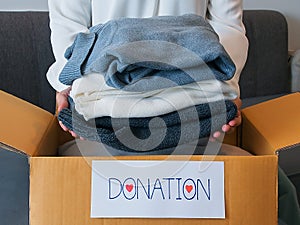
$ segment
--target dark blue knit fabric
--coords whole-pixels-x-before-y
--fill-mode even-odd
[[[58,79],[64,84],[71,85],[74,80],[92,72],[97,72],[103,75],[108,85],[120,89],[126,87],[126,91],[147,91],[175,86],[208,79],[228,80],[232,78],[235,72],[235,66],[228,54],[220,43],[217,35],[213,29],[203,17],[192,14],[180,16],[161,16],[149,18],[122,18],[110,21],[90,28],[90,34],[82,33],[78,34],[72,46],[67,49],[65,56],[68,60]],[[145,81],[141,78],[150,77],[154,78],[150,81]],[[154,79],[164,78],[159,80]]]
[[[174,147],[202,138],[210,136],[211,132],[215,131],[220,129],[222,125],[233,119],[236,115],[237,111],[235,104],[231,101],[221,101],[198,105],[178,111],[155,117],[161,119],[151,124],[152,128],[150,132],[149,124],[154,121],[154,117],[146,118],[120,118],[102,117],[87,121],[74,109],[74,104],[70,101],[71,107],[64,109],[59,113],[58,118],[67,127],[78,135],[88,140],[100,142],[119,150],[128,151],[154,151]],[[153,142],[157,142],[158,140],[162,140],[153,148]],[[131,144],[130,145],[124,144],[124,141]],[[201,132],[195,132],[198,128]]]

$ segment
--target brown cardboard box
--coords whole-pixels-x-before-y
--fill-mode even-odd
[[[300,169],[299,163],[300,153],[300,93],[294,93],[246,108],[242,112],[243,117],[241,146],[256,155],[273,155],[275,154],[279,156],[279,163],[288,175],[299,173]]]
[[[0,198],[0,218],[7,218],[7,211],[14,210],[19,206],[19,218],[11,218],[4,223],[12,225],[11,221],[15,219],[13,224],[23,224],[27,220],[32,225],[56,225],[123,224],[144,224],[181,224],[230,225],[277,224],[277,156],[273,155],[267,156],[219,156],[210,158],[206,156],[205,160],[213,160],[224,161],[225,171],[225,219],[90,219],[91,172],[90,163],[91,159],[109,159],[106,158],[56,157],[56,148],[59,142],[59,129],[55,116],[24,101],[0,91],[1,116],[0,121],[1,126],[0,133],[0,185],[1,194]],[[118,157],[119,160],[150,160],[163,160],[166,156],[127,157]],[[172,156],[169,160],[186,160],[185,156]],[[189,160],[204,160],[202,156],[194,156]],[[20,218],[25,219],[21,222],[16,220]]]
[[[37,225],[41,224],[45,225],[62,224],[70,225],[95,224],[105,224],[109,225],[117,224],[128,225],[165,224],[225,225],[242,225],[264,224],[273,225],[277,224],[277,182],[276,178],[277,170],[277,156],[256,156],[248,157],[218,156],[214,160],[225,162],[225,197],[226,219],[93,219],[89,218],[90,208],[91,176],[91,170],[89,161],[93,158],[85,159],[81,157],[33,157],[30,161],[31,166],[30,183],[30,220],[32,225]],[[120,159],[149,159],[164,160],[163,156],[151,156],[147,157],[120,157]],[[195,156],[190,160],[201,160],[201,156]],[[180,156],[176,157],[175,156],[170,159],[180,159]]]
[[[242,130],[242,147],[250,151],[255,154],[277,154],[281,151],[283,151],[293,146],[300,145],[300,92],[287,95],[246,108],[242,110],[243,119]]]

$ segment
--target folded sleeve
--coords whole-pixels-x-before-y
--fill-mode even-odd
[[[244,25],[242,21],[243,11],[243,0],[209,0],[207,14],[207,19],[214,29],[219,36],[221,43],[232,59],[236,67],[236,71],[234,76],[231,80],[227,81],[235,90],[240,95],[239,84],[239,77],[247,59],[248,51],[248,42]]]
[[[60,73],[66,62],[64,55],[65,52],[68,47],[71,46],[77,34],[81,32],[86,33],[90,31],[88,29],[91,25],[91,0],[49,0],[48,3],[51,34],[51,38],[52,50],[55,58],[55,62],[51,65],[47,73],[47,78],[52,87],[57,91],[61,91],[67,88],[67,86],[58,81],[58,77]]]

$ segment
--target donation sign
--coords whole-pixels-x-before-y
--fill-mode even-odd
[[[214,161],[144,161],[146,160],[110,161],[96,160],[92,162],[91,218],[96,218],[199,218],[225,218],[224,185],[224,162]]]

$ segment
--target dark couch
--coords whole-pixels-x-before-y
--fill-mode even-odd
[[[0,12],[0,66],[1,70],[0,75],[0,89],[19,97],[36,105],[52,113],[55,113],[55,92],[48,83],[45,76],[47,70],[54,60],[51,48],[50,39],[49,20],[47,12]],[[242,73],[240,82],[241,90],[241,97],[244,103],[244,107],[282,95],[286,94],[290,92],[290,78],[288,64],[288,52],[287,25],[285,17],[281,14],[275,11],[255,10],[246,10],[244,14],[244,22],[246,27],[248,39],[250,43],[248,60]],[[12,221],[15,217],[17,224],[28,224],[28,219],[26,215],[23,219],[19,216],[20,212],[16,211],[11,213]],[[294,181],[300,191],[300,186],[295,177]],[[1,211],[4,207],[0,206]]]

